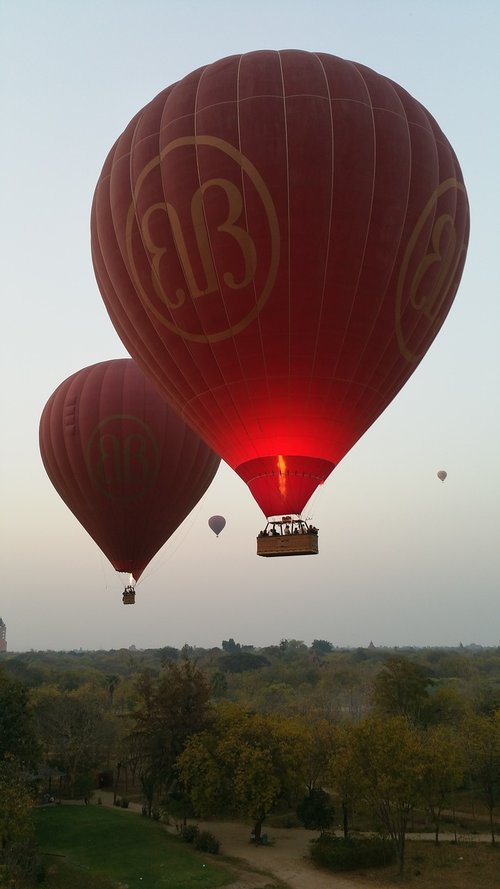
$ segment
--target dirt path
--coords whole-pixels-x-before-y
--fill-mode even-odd
[[[359,878],[348,878],[318,870],[307,857],[311,840],[318,836],[317,832],[300,829],[272,829],[267,832],[272,845],[256,846],[250,842],[250,826],[239,823],[217,822],[198,822],[203,829],[209,830],[221,841],[221,854],[237,858],[254,868],[273,874],[285,883],[291,889],[368,889],[374,889],[373,882],[360,881]],[[242,882],[228,889],[250,889],[260,889],[269,884],[269,878],[264,878],[263,882]]]

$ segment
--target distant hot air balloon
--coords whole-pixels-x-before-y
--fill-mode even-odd
[[[208,521],[209,528],[216,534],[217,538],[221,532],[224,528],[226,524],[226,520],[223,516],[217,515],[211,516]]]
[[[111,150],[96,187],[91,218],[92,256],[98,285],[111,318],[125,346],[186,422],[241,476],[266,516],[300,515],[313,492],[390,403],[421,361],[447,316],[462,275],[469,233],[468,201],[459,164],[448,141],[426,109],[396,83],[359,64],[322,53],[288,50],[254,52],[229,57],[201,68],[164,90],[135,116]]]
[[[92,365],[72,375],[57,388],[47,403],[41,416],[39,437],[42,460],[50,480],[65,503],[102,550],[117,571],[132,575],[123,597],[126,603],[133,601],[133,582],[138,580],[148,563],[191,511],[209,486],[221,461],[164,401],[131,359],[118,359]]]
[[[443,483],[447,477],[447,473],[445,470],[441,470],[437,472],[437,476]]]

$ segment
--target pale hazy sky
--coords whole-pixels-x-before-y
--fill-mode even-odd
[[[181,646],[185,643],[209,647],[231,636],[240,642],[266,646],[284,637],[304,640],[327,639],[337,645],[407,645],[500,644],[500,225],[500,62],[500,4],[495,0],[393,0],[253,0],[249,3],[214,0],[0,0],[1,178],[2,324],[1,549],[0,615],[6,623],[9,650]],[[146,570],[138,586],[135,608],[121,605],[122,580],[56,494],[45,473],[38,451],[38,423],[44,404],[60,382],[84,366],[126,354],[108,318],[95,281],[90,256],[89,217],[94,188],[108,150],[134,114],[166,86],[200,66],[227,55],[263,48],[295,48],[326,52],[363,63],[401,84],[434,115],[459,156],[471,204],[471,240],[464,275],[451,313],[426,357],[398,397],[336,469],[306,510],[320,530],[320,555],[301,559],[258,559],[254,539],[264,519],[244,483],[224,465],[205,497]],[[207,518],[214,513],[225,514],[228,526],[218,540],[208,529]],[[440,468],[449,472],[444,485],[435,476]]]

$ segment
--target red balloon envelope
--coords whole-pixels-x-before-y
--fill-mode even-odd
[[[162,92],[133,119],[110,152],[97,185],[92,212],[92,256],[98,284],[112,320],[127,349],[185,419],[246,482],[266,516],[301,512],[312,493],[397,394],[429,348],[451,307],[463,270],[469,231],[468,201],[459,165],[452,148],[431,115],[399,85],[363,66],[325,54],[289,50],[256,52],[227,58],[199,69]]]
[[[155,554],[191,511],[207,489],[216,473],[220,460],[163,400],[131,359],[104,361],[75,373],[58,387],[45,406],[40,421],[40,451],[47,474],[62,499],[106,555],[117,571],[130,573],[136,581]]]

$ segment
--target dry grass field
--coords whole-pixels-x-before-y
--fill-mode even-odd
[[[394,867],[379,869],[370,873],[365,873],[349,876],[354,888],[358,886],[358,879],[362,880],[361,885],[381,889],[393,889],[393,887],[412,887],[412,889],[500,889],[500,846],[489,843],[480,843],[456,844],[452,842],[442,842],[438,846],[428,841],[423,842],[410,840],[407,844],[405,873],[402,879]]]

